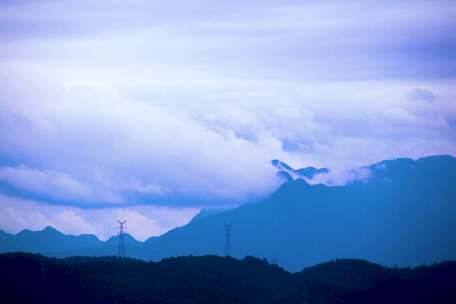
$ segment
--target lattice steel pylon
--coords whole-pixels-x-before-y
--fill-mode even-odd
[[[232,225],[230,224],[225,224],[225,245],[224,252],[225,256],[230,256],[231,254],[231,231]]]
[[[119,225],[118,244],[118,257],[123,258],[125,257],[125,243],[124,238],[125,226],[126,220],[122,221],[117,220],[120,226]]]

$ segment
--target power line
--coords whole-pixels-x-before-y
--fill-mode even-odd
[[[225,224],[225,245],[224,252],[225,256],[230,256],[231,254],[231,231],[232,225],[230,224]]]
[[[118,257],[123,258],[125,257],[125,243],[124,239],[125,227],[126,220],[122,221],[117,220],[120,226],[119,225],[118,244]]]

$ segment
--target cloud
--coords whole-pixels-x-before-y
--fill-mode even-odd
[[[42,171],[34,169],[30,169],[22,165],[17,167],[0,167],[0,181],[3,181],[15,187],[29,191],[39,193],[43,191],[52,197],[64,199],[83,199],[91,195],[91,191],[87,186],[82,184],[68,175],[52,171]]]
[[[334,172],[347,172],[351,169],[387,158],[403,156],[412,157],[444,153],[454,154],[456,150],[453,138],[454,130],[445,122],[454,114],[443,109],[451,102],[444,88],[440,103],[421,108],[400,99],[407,87],[388,85],[388,91],[382,85],[365,83],[313,86],[310,92],[305,85],[295,94],[293,88],[277,87],[264,91],[259,101],[244,93],[263,87],[259,86],[228,87],[236,90],[235,98],[202,105],[195,101],[205,90],[206,86],[186,97],[187,103],[178,104],[125,98],[112,89],[85,85],[65,86],[51,79],[47,80],[38,73],[36,77],[16,75],[5,76],[2,82],[8,84],[0,94],[1,156],[13,163],[3,168],[2,179],[18,188],[51,195],[57,203],[84,206],[84,208],[106,206],[113,203],[131,205],[144,203],[180,206],[234,206],[243,202],[260,199],[273,191],[280,184],[269,161],[278,158],[296,167],[316,166],[329,168]],[[396,99],[390,99],[390,91],[398,91]],[[286,148],[293,142],[293,149]]]
[[[57,92],[52,97],[40,92],[47,92],[46,83],[36,85],[37,93],[25,96],[15,89],[5,93],[16,102],[3,101],[0,105],[3,109],[2,129],[9,132],[3,133],[0,149],[6,155],[14,158],[22,167],[5,169],[4,178],[17,187],[51,194],[61,197],[65,191],[74,198],[73,203],[78,204],[78,199],[97,202],[111,201],[132,204],[148,202],[157,204],[204,205],[216,202],[223,202],[234,205],[251,198],[261,197],[273,190],[278,181],[268,164],[272,156],[281,154],[281,141],[266,134],[259,134],[253,142],[238,136],[232,130],[224,128],[218,129],[208,127],[184,111],[176,111],[167,107],[126,100],[110,92],[80,86]],[[80,186],[78,191],[70,189],[70,179],[73,187]],[[42,168],[39,172],[27,168]]]
[[[0,3],[0,163],[3,182],[16,189],[15,195],[76,209],[131,207],[137,205],[172,206],[176,208],[225,207],[261,199],[276,189],[279,182],[269,161],[280,158],[294,167],[329,167],[333,173],[332,182],[340,184],[363,175],[349,174],[351,169],[388,158],[425,156],[431,154],[456,154],[455,60],[454,5],[453,1],[359,2],[340,2],[260,1],[215,3],[205,0],[185,2],[136,0],[127,4],[120,1],[50,1],[4,1]]]
[[[166,81],[214,79],[272,79],[276,81],[319,80],[401,79],[451,78],[455,75],[454,1],[404,1],[399,5],[392,2],[354,1],[341,4],[337,1],[314,2],[280,1],[232,1],[221,4],[206,0],[192,1],[185,4],[174,1],[140,1],[129,3],[106,1],[31,1],[3,6],[0,12],[0,38],[4,43],[0,47],[0,57],[8,61],[45,64],[48,70],[54,70],[65,82],[77,80],[105,82],[109,79],[119,84],[142,82],[156,83]]]
[[[421,88],[416,88],[410,92],[408,96],[411,100],[422,101],[432,102],[436,100],[437,96],[435,94],[428,90]]]
[[[0,168],[0,181],[15,189],[17,193],[21,193],[21,195],[34,197],[35,196],[42,197],[59,203],[70,202],[77,202],[81,204],[88,203],[101,202],[107,204],[113,204],[120,203],[124,200],[118,194],[100,189],[93,188],[93,185],[82,182],[67,174],[54,171],[34,169],[30,169],[24,165],[20,165],[16,167],[5,166]],[[155,193],[160,190],[152,185],[133,184],[135,188],[138,192],[145,193]]]
[[[138,206],[127,208],[89,209],[82,209],[74,207],[50,205],[45,204],[42,202],[17,198],[0,194],[0,221],[2,224],[1,228],[10,233],[16,233],[24,229],[41,230],[47,226],[51,226],[67,234],[73,234],[78,235],[83,233],[94,234],[99,238],[104,240],[117,233],[117,228],[116,219],[127,219],[127,232],[139,240],[143,241],[149,237],[159,235],[177,226],[181,226],[187,223],[198,211],[198,209],[190,208],[179,208],[148,206]]]
[[[344,169],[339,168],[335,170],[331,170],[330,172],[316,175],[311,179],[306,179],[307,182],[312,185],[322,183],[331,186],[342,186],[350,183],[357,182],[368,182],[372,175],[372,173],[369,168],[365,166],[355,168],[351,169],[342,168]]]

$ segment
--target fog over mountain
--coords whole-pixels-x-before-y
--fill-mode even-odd
[[[224,225],[229,222],[232,226],[232,256],[240,258],[250,255],[278,260],[281,266],[292,271],[298,271],[306,266],[332,259],[347,257],[365,259],[385,265],[396,265],[405,266],[427,264],[456,258],[456,224],[452,217],[456,211],[456,158],[449,156],[432,156],[416,160],[406,159],[384,160],[362,169],[370,172],[366,179],[356,180],[344,186],[312,185],[301,178],[286,180],[279,189],[267,199],[228,210],[204,211],[188,224],[170,231],[158,237],[152,237],[141,243],[126,235],[126,255],[136,258],[158,260],[173,256],[190,255],[223,254],[224,238]],[[104,243],[93,236],[66,236],[51,228],[38,232],[24,231],[16,235],[2,234],[0,240],[0,251],[27,251],[61,257],[76,255],[100,256],[117,254],[117,240],[115,236]],[[274,166],[281,170],[306,172],[310,170],[296,170],[285,164],[274,161]],[[328,170],[316,169],[322,175],[329,174]]]
[[[456,207],[456,0],[360,1],[242,0],[0,0],[0,267],[6,275],[0,276],[0,304],[32,303],[154,303],[171,304],[194,303],[316,303],[455,303]]]

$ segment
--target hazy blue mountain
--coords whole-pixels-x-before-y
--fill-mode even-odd
[[[25,252],[40,253],[56,257],[79,256],[110,256],[117,255],[118,249],[118,236],[114,236],[105,241],[99,240],[95,235],[81,235],[77,236],[64,234],[51,227],[46,227],[45,229],[38,231],[24,230],[14,235],[0,231],[0,252],[22,251]],[[126,249],[126,253],[136,257],[145,258],[142,248],[143,243],[134,239],[130,234],[124,234],[124,240]]]
[[[192,218],[191,222],[194,222],[206,217],[214,215],[227,211],[227,209],[202,209]]]
[[[450,156],[433,156],[414,161],[410,159],[399,159],[380,162],[367,167],[371,172],[371,178],[367,181],[354,182],[345,186],[331,187],[322,184],[310,185],[301,179],[286,182],[268,199],[260,203],[244,205],[236,209],[207,217],[171,231],[158,238],[152,238],[144,243],[149,256],[155,259],[177,255],[222,254],[224,244],[224,222],[232,223],[232,254],[237,257],[251,255],[270,258],[276,257],[281,265],[292,270],[298,270],[307,265],[336,258],[361,258],[388,265],[414,265],[456,258],[456,222],[454,218],[456,211],[456,159]]]
[[[286,181],[290,181],[299,178],[308,179],[312,179],[318,174],[326,174],[330,172],[328,168],[322,168],[308,167],[299,169],[295,169],[280,160],[275,159],[271,161],[272,165],[278,169],[277,175],[281,177]]]
[[[0,252],[13,251],[18,251],[42,253],[49,254],[58,251],[71,251],[100,246],[103,242],[93,235],[81,235],[77,236],[64,234],[51,227],[46,227],[45,229],[38,231],[24,230],[15,235],[8,234],[4,232],[0,233]]]
[[[125,249],[126,255],[139,258],[147,258],[146,254],[143,249],[143,243],[137,240],[129,234],[125,233],[124,236]],[[102,252],[95,254],[91,254],[95,256],[101,256],[110,255],[114,254],[111,252],[117,252],[118,248],[119,240],[119,236],[114,236],[109,238],[102,247]]]
[[[364,259],[385,265],[416,265],[456,259],[456,158],[449,156],[432,156],[417,160],[401,159],[383,161],[364,168],[371,172],[368,180],[356,181],[344,186],[330,187],[322,184],[310,185],[304,179],[289,180],[267,199],[259,203],[242,205],[238,208],[213,214],[203,213],[186,225],[172,230],[159,237],[152,237],[143,243],[126,236],[126,254],[132,257],[157,260],[170,256],[189,255],[222,254],[224,246],[224,223],[232,223],[231,247],[233,257],[243,257],[249,255],[277,259],[279,264],[295,272],[306,266],[337,258],[351,258]],[[64,235],[51,228],[38,232],[24,231],[14,236],[0,232],[0,251],[21,251],[39,252],[55,256],[84,255],[114,255],[117,251],[117,240],[115,236],[104,243],[92,236],[77,237]],[[281,162],[280,168],[292,168]]]
[[[329,169],[325,168],[305,167],[307,168],[303,168],[295,170],[295,172],[299,174],[300,177],[306,177],[310,179],[312,179],[315,175],[320,174],[326,174],[330,172]]]
[[[57,257],[82,256],[116,256],[118,252],[119,237],[117,235],[111,237],[107,240],[96,246],[74,249],[75,250],[55,251],[51,252],[49,255]],[[125,250],[125,255],[133,257],[143,259],[147,259],[147,255],[143,249],[143,243],[137,240],[129,234],[125,232],[124,236]]]
[[[13,235],[12,235],[1,230],[0,231],[0,252],[6,252],[13,251],[14,249]]]

